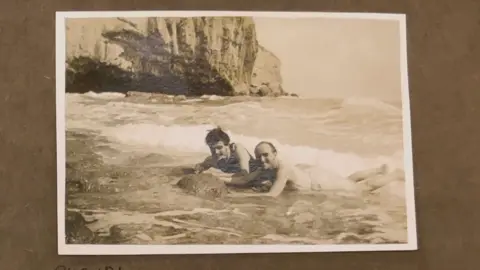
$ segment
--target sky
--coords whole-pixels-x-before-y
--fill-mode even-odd
[[[283,84],[286,91],[296,93],[305,97],[361,97],[397,101],[401,99],[400,49],[400,30],[398,21],[356,19],[316,18],[256,18],[255,20],[258,42],[272,52],[281,60]]]

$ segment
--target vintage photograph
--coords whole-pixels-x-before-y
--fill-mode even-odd
[[[345,13],[197,11],[133,11],[129,12],[60,12],[56,14],[58,210],[58,254],[84,255],[319,252],[417,250],[408,80],[405,14]]]

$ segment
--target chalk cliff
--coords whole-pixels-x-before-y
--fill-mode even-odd
[[[228,96],[235,95],[279,95],[283,93],[281,86],[280,61],[270,52],[258,44],[254,21],[247,17],[196,17],[192,18],[112,18],[86,19],[68,19],[66,24],[67,92],[106,91],[130,91],[159,92],[169,94],[196,95],[211,94]]]
[[[282,87],[281,62],[273,53],[269,51],[265,48],[259,44],[258,48],[259,47],[253,71],[252,76],[252,86],[250,90],[251,94],[262,96],[269,95],[273,95],[277,96],[286,94]]]

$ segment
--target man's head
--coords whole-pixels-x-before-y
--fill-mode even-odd
[[[255,154],[256,158],[260,163],[262,165],[263,169],[269,169],[273,168],[277,166],[277,151],[275,147],[272,143],[264,141],[261,141],[255,148]]]
[[[219,127],[209,131],[206,136],[205,141],[208,146],[210,149],[212,156],[218,160],[227,159],[230,155],[230,150],[229,146],[230,142],[230,138],[228,134],[225,132]]]

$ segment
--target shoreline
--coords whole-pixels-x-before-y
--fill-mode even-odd
[[[91,93],[99,95],[104,94],[115,94],[122,95],[125,97],[132,97],[144,96],[144,97],[148,96],[153,98],[156,97],[176,97],[182,99],[187,99],[201,98],[207,96],[214,96],[224,98],[233,98],[237,97],[256,98],[279,98],[283,97],[300,98],[298,94],[293,93],[289,93],[276,95],[267,95],[249,94],[227,95],[207,94],[197,95],[191,94],[193,95],[185,94],[170,94],[161,92],[145,91],[116,91],[112,90],[108,91],[100,91],[88,90],[90,91],[74,92],[66,92],[66,94],[86,94]]]
[[[154,168],[140,164],[134,160],[122,165],[110,165],[103,162],[101,158],[95,151],[99,145],[95,145],[94,137],[70,132],[67,136],[67,168],[71,168],[66,178],[86,179],[91,185],[89,190],[77,192],[67,191],[66,214],[67,232],[78,236],[77,243],[112,244],[192,244],[201,242],[207,244],[229,243],[234,244],[283,244],[287,243],[302,244],[326,241],[330,243],[407,243],[397,239],[404,239],[407,230],[400,229],[388,214],[379,215],[388,210],[388,206],[382,204],[382,200],[365,202],[370,196],[353,197],[340,194],[329,194],[321,191],[310,194],[291,193],[274,200],[262,199],[231,199],[209,200],[174,189],[172,185],[179,177],[179,172],[174,172],[175,167],[162,167]],[[394,227],[382,229],[385,223],[393,222]],[[255,225],[250,224],[253,216],[257,220]],[[220,225],[228,230],[214,229]],[[249,231],[241,228],[251,228],[255,234]],[[141,157],[137,157],[138,161],[146,162]],[[405,211],[398,211],[401,217]],[[214,212],[220,215],[210,216]],[[275,206],[274,201],[281,204]],[[316,207],[322,214],[317,213]]]

